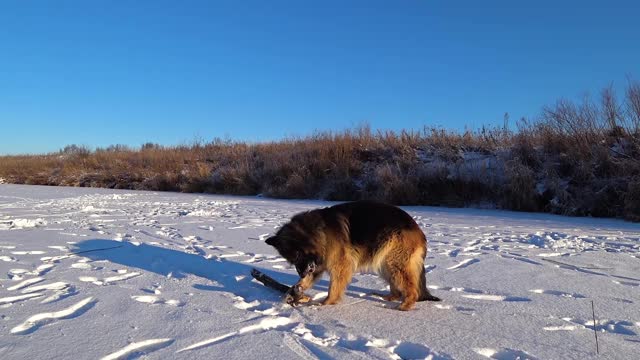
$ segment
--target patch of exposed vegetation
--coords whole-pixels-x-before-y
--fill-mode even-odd
[[[620,101],[610,87],[604,90],[597,102],[587,97],[579,103],[563,100],[544,108],[539,119],[532,121],[521,120],[516,131],[500,128],[460,133],[427,127],[419,131],[374,132],[366,126],[339,132],[319,132],[303,138],[292,138],[266,143],[249,143],[216,139],[209,143],[197,143],[187,146],[165,146],[149,143],[136,150],[120,145],[94,150],[71,144],[55,154],[0,157],[0,177],[9,183],[95,187],[126,189],[256,195],[284,198],[318,198],[330,200],[374,199],[402,205],[489,206],[506,209],[584,216],[615,217],[640,222],[640,83],[631,83]]]

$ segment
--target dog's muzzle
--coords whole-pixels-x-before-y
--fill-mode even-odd
[[[305,264],[296,264],[296,269],[300,277],[303,278],[307,276],[308,275],[315,273],[317,267],[315,261],[311,261]]]

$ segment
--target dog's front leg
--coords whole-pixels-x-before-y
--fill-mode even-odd
[[[290,289],[286,296],[286,302],[293,305],[300,303],[306,303],[312,299],[303,292],[310,289],[313,285],[320,277],[322,273],[309,273],[304,276],[294,285]]]
[[[341,300],[344,293],[347,287],[351,280],[353,274],[353,270],[351,266],[347,265],[346,261],[344,265],[340,266],[336,266],[331,270],[330,277],[330,283],[328,296],[326,298],[322,303],[324,305],[332,305],[337,303]]]

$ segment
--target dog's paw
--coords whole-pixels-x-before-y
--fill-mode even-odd
[[[328,297],[324,299],[321,304],[324,305],[334,305],[338,303],[339,301],[339,299],[331,299]]]
[[[285,298],[286,303],[290,305],[295,306],[311,301],[310,297],[304,294],[300,285],[295,285],[286,293]]]
[[[412,303],[408,302],[404,302],[395,308],[398,310],[403,311],[408,311],[412,310],[415,306],[415,302]]]
[[[375,297],[380,298],[387,301],[395,301],[400,299],[402,297],[398,294],[391,294],[393,293],[388,294],[384,294],[376,292],[373,292],[368,295]]]
[[[308,296],[307,295],[303,295],[297,298],[294,297],[290,295],[287,295],[286,300],[287,304],[288,304],[295,307],[301,305],[305,304],[310,303],[312,299]]]

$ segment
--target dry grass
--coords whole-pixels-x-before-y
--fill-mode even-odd
[[[318,132],[303,138],[290,138],[281,141],[255,144],[220,140],[184,146],[167,147],[148,143],[137,149],[120,146],[92,150],[72,145],[56,153],[33,156],[0,156],[0,177],[12,183],[254,195],[288,198],[320,198],[334,200],[375,199],[403,205],[421,204],[428,205],[469,206],[490,204],[507,209],[548,212],[572,215],[617,217],[640,221],[640,84],[632,82],[620,101],[610,88],[603,90],[598,101],[587,98],[577,103],[565,100],[544,108],[541,117],[532,123],[521,119],[516,132],[502,128],[460,133],[426,127],[420,131],[374,132],[366,126],[339,132]]]

